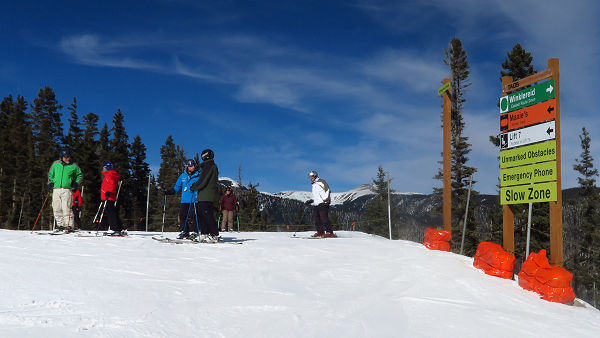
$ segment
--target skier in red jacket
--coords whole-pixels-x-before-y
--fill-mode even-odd
[[[101,200],[105,201],[105,205],[101,224],[103,228],[110,229],[114,231],[111,235],[121,235],[122,225],[118,215],[118,211],[115,205],[117,198],[117,191],[120,175],[115,171],[111,162],[106,162],[103,168],[102,174],[104,177],[101,187]]]
[[[74,229],[80,229],[81,227],[80,212],[82,204],[82,197],[81,193],[79,189],[77,189],[73,192],[72,196],[73,200],[72,204],[72,208],[74,219]]]

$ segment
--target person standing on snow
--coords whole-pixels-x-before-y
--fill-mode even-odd
[[[195,205],[195,193],[190,190],[190,187],[198,180],[200,175],[197,170],[197,165],[193,159],[190,159],[185,162],[185,170],[178,178],[173,188],[164,191],[166,195],[172,195],[177,192],[181,192],[181,198],[179,216],[180,226],[181,232],[178,239],[190,238],[190,230],[193,234],[197,231]],[[196,233],[192,238],[198,235]]]
[[[312,189],[313,199],[307,200],[305,204],[314,206],[312,218],[316,228],[316,233],[311,237],[336,237],[332,229],[332,226],[328,216],[331,199],[331,191],[326,181],[318,177],[317,171],[312,170],[308,175],[312,183]]]
[[[112,162],[106,162],[103,167],[102,174],[104,177],[101,186],[101,200],[104,201],[104,207],[101,224],[102,228],[110,229],[114,232],[110,235],[121,235],[122,227],[121,221],[119,217],[117,208],[116,207],[118,184],[120,176],[113,167]]]
[[[80,229],[81,227],[80,212],[82,204],[82,197],[81,193],[79,189],[75,189],[75,190],[72,194],[72,210],[74,218],[74,229]]]
[[[224,232],[228,230],[233,231],[233,216],[234,210],[239,212],[239,205],[235,196],[232,192],[231,188],[227,186],[225,193],[220,200],[219,207],[222,211],[221,232]],[[228,228],[227,223],[229,226]]]
[[[204,149],[201,154],[201,159],[204,161],[199,165],[201,172],[199,178],[191,187],[191,191],[197,191],[197,211],[200,224],[200,229],[201,233],[200,240],[209,243],[217,243],[219,234],[218,226],[214,218],[214,205],[218,200],[218,168],[214,161],[214,152],[210,149]]]
[[[52,191],[52,205],[54,216],[57,226],[57,230],[66,230],[68,233],[73,225],[72,211],[71,209],[72,203],[72,189],[77,189],[82,179],[82,173],[79,167],[75,163],[71,162],[71,155],[69,149],[62,149],[59,154],[60,158],[51,165],[48,175],[48,189]]]

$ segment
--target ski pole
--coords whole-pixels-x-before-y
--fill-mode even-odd
[[[239,234],[240,232],[239,217],[238,215],[237,215],[236,214],[237,224],[237,228]]]
[[[51,193],[52,192],[48,192],[48,193],[45,198],[43,202],[40,210],[38,214],[35,222],[33,227],[32,228],[31,232],[32,234],[39,220],[45,205],[47,200]]]
[[[80,203],[81,202],[79,206],[82,206],[83,203],[84,189],[86,187],[82,186],[81,189],[81,199]],[[81,220],[82,212],[82,208],[80,208],[79,211],[79,219]],[[80,222],[81,225],[81,221]]]
[[[165,193],[164,197],[163,208],[162,220],[161,237],[164,237],[164,230],[165,220],[166,208],[167,196]]]
[[[115,198],[115,203],[114,205],[116,208],[117,204],[117,203],[119,195],[122,182],[123,181],[119,181],[119,183],[116,197]]]
[[[100,212],[101,206],[102,208],[102,201],[101,201],[98,208],[97,212],[94,217],[93,222],[93,224],[97,222],[96,221],[97,217]]]
[[[103,206],[101,215],[96,228],[96,236],[98,236],[99,228],[102,221],[108,199],[104,201],[104,206]]]

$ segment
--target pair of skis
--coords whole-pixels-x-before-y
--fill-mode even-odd
[[[168,238],[152,237],[152,239],[160,242],[174,244],[243,244],[243,242],[241,241],[226,241],[220,240],[216,242],[212,243],[213,242],[204,242],[195,240],[185,239],[176,239]]]

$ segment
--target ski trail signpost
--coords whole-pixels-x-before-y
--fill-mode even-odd
[[[562,233],[562,204],[560,154],[560,94],[559,59],[549,59],[547,70],[513,82],[511,77],[502,77],[503,94],[499,101],[500,111],[500,186],[500,202],[503,207],[503,238],[504,248],[510,252],[514,252],[514,211],[511,205],[515,204],[548,202],[550,209],[550,256],[552,265],[562,265],[563,256]]]

